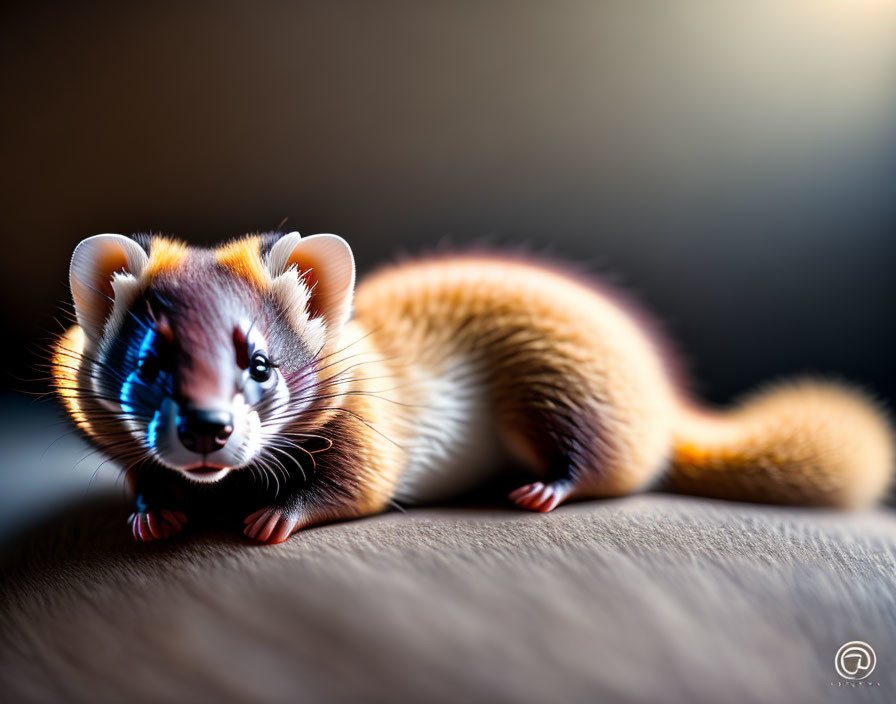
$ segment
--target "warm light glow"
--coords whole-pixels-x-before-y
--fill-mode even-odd
[[[81,409],[79,399],[79,390],[78,371],[85,339],[82,329],[77,325],[69,328],[58,340],[54,350],[52,371],[56,387],[69,415],[79,428],[91,434],[91,427],[85,414]]]

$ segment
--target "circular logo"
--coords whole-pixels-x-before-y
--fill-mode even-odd
[[[846,680],[860,680],[870,675],[876,666],[876,654],[870,645],[861,641],[853,641],[843,644],[839,649],[835,657],[835,668],[838,675]]]

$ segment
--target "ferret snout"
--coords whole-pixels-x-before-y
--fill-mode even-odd
[[[230,403],[219,400],[215,403],[179,402],[170,397],[163,399],[161,406],[146,431],[147,443],[160,463],[179,471],[193,481],[208,483],[220,480],[232,470],[243,466],[254,457],[260,446],[261,429],[258,414],[246,403],[242,394],[236,394]]]
[[[234,431],[234,422],[233,413],[227,410],[194,408],[190,407],[181,413],[177,428],[178,437],[185,448],[193,452],[206,455],[223,448]]]

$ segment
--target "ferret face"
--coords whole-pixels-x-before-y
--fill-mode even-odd
[[[256,460],[288,420],[287,410],[293,417],[308,409],[305,397],[313,387],[313,361],[319,351],[310,349],[290,328],[277,318],[272,305],[259,306],[247,296],[207,282],[198,286],[178,285],[181,295],[177,299],[153,286],[136,304],[106,348],[101,362],[108,372],[98,367],[95,383],[109,410],[120,413],[135,442],[145,447],[147,453],[163,465],[180,471],[195,481],[212,482]],[[194,289],[191,296],[183,296],[185,289]]]
[[[349,248],[340,238],[326,234],[303,239],[293,233],[283,236],[249,237],[212,251],[194,249],[156,238],[143,245],[118,235],[102,235],[83,241],[73,255],[71,280],[78,318],[86,339],[81,365],[99,404],[126,429],[126,438],[116,437],[116,455],[154,461],[197,482],[216,482],[232,471],[278,461],[284,447],[283,429],[311,411],[318,385],[319,362],[349,315],[355,271]],[[102,423],[93,423],[91,435],[103,442]]]

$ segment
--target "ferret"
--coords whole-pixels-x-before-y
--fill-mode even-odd
[[[650,487],[731,500],[845,508],[869,506],[888,490],[894,458],[893,431],[885,414],[864,393],[830,381],[797,380],[770,386],[727,412],[708,410],[687,391],[654,327],[626,301],[592,281],[534,261],[481,254],[431,257],[387,266],[355,287],[355,263],[347,241],[330,233],[303,237],[296,232],[246,236],[213,249],[196,248],[163,236],[100,234],[78,244],[70,262],[70,284],[77,320],[55,343],[51,357],[55,388],[70,418],[94,446],[122,467],[138,507],[129,519],[134,538],[144,542],[172,537],[197,517],[226,513],[254,541],[278,544],[303,527],[379,513],[393,505],[442,501],[484,484],[509,466],[525,474],[508,498],[519,509],[546,513],[567,500],[622,496]]]

